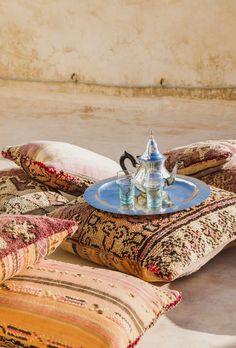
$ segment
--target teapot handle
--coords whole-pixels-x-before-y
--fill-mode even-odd
[[[136,167],[138,163],[137,162],[135,158],[129,153],[125,151],[123,155],[120,158],[120,165],[123,171],[126,172],[127,170],[126,166],[125,165],[125,160],[128,159],[130,160],[134,168],[135,167]]]

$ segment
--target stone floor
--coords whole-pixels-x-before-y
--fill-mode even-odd
[[[26,142],[32,140],[55,140],[69,142],[104,154],[118,160],[121,153],[125,150],[138,155],[144,150],[149,130],[153,129],[161,151],[169,148],[205,139],[228,138],[236,138],[236,101],[215,101],[168,98],[130,98],[80,94],[75,90],[69,92],[61,88],[56,89],[46,85],[8,83],[0,82],[0,146]],[[236,348],[236,264],[235,249],[228,249],[217,256],[198,272],[190,276],[173,282],[168,286],[183,292],[183,301],[176,309],[160,319],[158,323],[146,335],[137,347],[146,348]],[[59,249],[52,257],[74,263],[83,263],[85,262]]]

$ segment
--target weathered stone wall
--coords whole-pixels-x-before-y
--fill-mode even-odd
[[[95,0],[0,0],[0,78],[51,81],[69,81],[72,77],[79,82],[100,85],[131,87],[160,87],[160,80],[165,87],[181,86],[186,87],[229,87],[236,86],[236,47],[235,43],[236,27],[236,0],[230,0],[117,0],[113,1]]]

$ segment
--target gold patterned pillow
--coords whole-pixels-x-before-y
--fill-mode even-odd
[[[72,221],[67,221],[40,216],[20,215],[13,216],[7,215],[0,215],[0,283],[18,273],[28,267],[38,262],[46,256],[52,253],[67,236],[75,231],[76,227],[76,223]]]
[[[163,313],[176,306],[182,296],[176,291],[155,287],[139,279],[109,270],[68,264],[49,260],[45,260],[9,280],[0,288],[0,346],[20,348],[32,347],[69,348],[96,348],[100,347],[107,348],[133,348],[146,331],[152,326]]]
[[[81,198],[50,213],[51,216],[64,219],[74,220],[78,221],[78,229],[75,234],[65,241],[62,245],[67,250],[97,263],[125,272],[135,275],[148,281],[171,281],[179,277],[190,274],[200,268],[218,253],[229,243],[236,239],[236,195],[232,193],[212,187],[210,197],[199,205],[187,210],[169,214],[146,217],[141,217],[116,215],[100,211],[90,206]]]
[[[166,165],[168,169],[172,169],[177,160],[179,162],[179,166],[178,173],[184,175],[189,175],[200,178],[210,173],[215,172],[222,168],[223,165],[231,160],[234,155],[236,155],[236,140],[209,140],[195,143],[180,147],[169,150],[164,154],[167,156]]]
[[[63,205],[68,202],[68,199],[63,196],[60,192],[49,188],[41,183],[36,182],[21,169],[17,168],[13,169],[0,171],[0,209],[1,213],[8,214],[27,214],[42,215],[47,213],[51,211],[57,207]]]
[[[89,185],[93,184],[97,180],[105,179],[105,178],[113,176],[120,170],[120,166],[114,161],[106,157],[89,150],[71,144],[51,141],[36,141],[30,143],[8,147],[2,151],[3,157],[12,160],[18,165],[30,176],[34,179],[50,187],[75,195],[81,195]]]

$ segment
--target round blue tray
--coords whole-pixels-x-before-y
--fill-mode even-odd
[[[120,206],[119,193],[118,187],[116,183],[116,177],[106,179],[88,187],[84,194],[84,199],[92,206],[101,210],[113,213],[129,215],[151,215],[171,213],[187,209],[203,202],[210,194],[210,189],[205,183],[197,179],[190,177],[178,175],[174,183],[170,186],[166,187],[164,191],[162,208],[155,210],[149,210],[146,206],[146,199],[145,194],[136,189],[135,192],[135,205],[133,209],[126,208]]]

